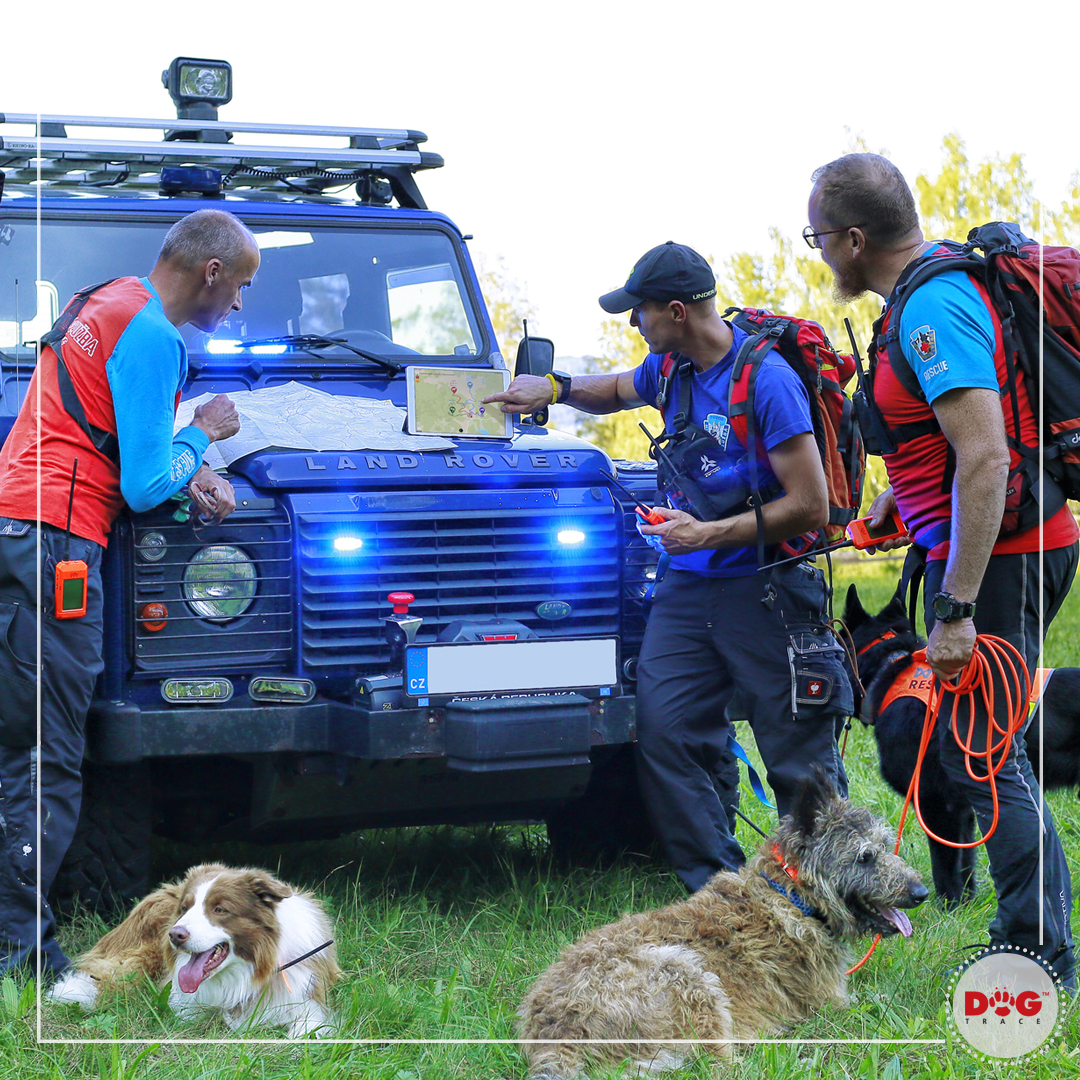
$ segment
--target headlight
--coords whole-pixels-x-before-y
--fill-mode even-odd
[[[256,573],[254,563],[241,549],[227,545],[213,545],[202,549],[194,555],[185,568],[183,576],[183,594],[192,611],[204,619],[215,622],[224,622],[240,617],[252,604],[256,590]]]

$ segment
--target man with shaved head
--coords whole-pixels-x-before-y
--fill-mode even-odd
[[[188,323],[209,334],[242,305],[241,294],[251,283],[261,261],[255,239],[237,217],[209,208],[189,215],[170,228],[153,271],[145,278],[124,277],[78,293],[41,344],[40,359],[19,414],[0,454],[0,777],[5,845],[0,853],[0,973],[35,962],[46,982],[69,965],[54,937],[54,920],[45,899],[73,836],[80,809],[85,717],[102,663],[102,558],[111,526],[125,505],[137,512],[152,509],[186,486],[205,517],[219,522],[236,507],[232,486],[201,462],[209,444],[239,431],[239,418],[231,400],[222,394],[196,409],[191,424],[173,435],[176,408],[187,373],[187,351],[177,328]],[[73,617],[57,605],[57,562],[86,563],[86,613]],[[38,852],[37,791],[41,798],[41,847]],[[40,622],[40,669],[37,637]]]

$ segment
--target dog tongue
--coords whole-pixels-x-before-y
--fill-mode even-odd
[[[180,970],[177,974],[177,982],[182,992],[189,994],[195,992],[205,977],[205,967],[214,951],[211,949],[193,956]]]
[[[913,934],[912,926],[909,919],[903,911],[893,908],[888,908],[884,906],[878,909],[882,915],[896,926],[901,934],[905,937],[909,937]]]

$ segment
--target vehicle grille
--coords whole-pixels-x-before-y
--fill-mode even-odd
[[[391,610],[386,598],[389,591],[408,591],[417,597],[410,610],[424,620],[417,640],[430,641],[455,620],[504,618],[519,621],[544,636],[608,635],[619,632],[621,564],[620,513],[608,502],[552,509],[491,507],[399,513],[359,511],[348,514],[296,514],[301,557],[300,580],[302,663],[310,670],[346,669],[360,676],[384,672],[390,659],[382,620]],[[570,605],[571,615],[550,623],[537,615],[537,605],[554,599]],[[362,551],[345,556],[334,551],[333,538],[347,532],[363,537]],[[580,548],[564,548],[555,537],[559,529],[573,525],[587,535]]]

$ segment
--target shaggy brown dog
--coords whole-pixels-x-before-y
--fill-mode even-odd
[[[928,894],[917,873],[892,851],[891,829],[867,810],[838,798],[820,770],[802,789],[792,813],[739,874],[721,872],[689,899],[656,911],[631,915],[592,932],[568,948],[534,985],[519,1009],[521,1038],[540,1041],[526,1046],[533,1080],[568,1080],[583,1076],[586,1061],[610,1063],[630,1058],[646,1073],[677,1067],[690,1055],[731,1056],[727,1041],[771,1034],[829,1004],[846,1005],[846,971],[853,963],[847,941],[872,933],[911,935],[910,921],[899,909],[917,906]],[[713,1045],[671,1046],[673,1040],[710,1040]],[[590,1045],[559,1040],[613,1040]]]
[[[325,1006],[326,990],[340,977],[329,922],[319,902],[261,870],[228,868],[217,863],[193,867],[182,880],[164,885],[140,902],[124,922],[103,937],[49,993],[54,1000],[78,1003],[89,1010],[96,1002],[99,990],[113,987],[122,976],[142,974],[161,986],[171,982],[170,1005],[182,1017],[204,1010],[217,1011],[234,1030],[254,1021],[289,1025],[290,1037],[331,1031],[331,1020]]]

